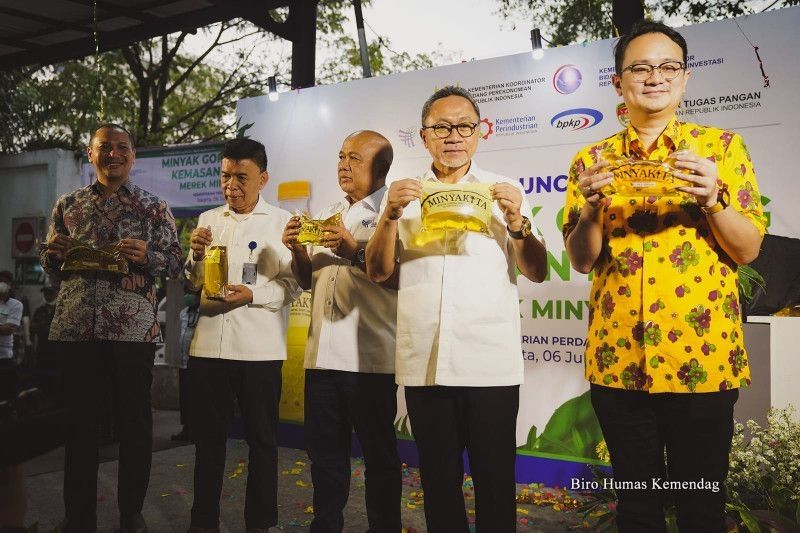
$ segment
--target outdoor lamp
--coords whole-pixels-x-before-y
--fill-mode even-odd
[[[542,45],[542,39],[540,30],[537,28],[531,30],[532,55],[535,60],[540,60],[544,55],[544,51]]]
[[[276,77],[273,75],[268,78],[269,100],[273,102],[277,101],[279,98],[279,94],[277,90],[277,86]]]

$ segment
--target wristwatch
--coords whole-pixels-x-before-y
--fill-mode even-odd
[[[725,209],[729,205],[721,194],[716,203],[711,206],[700,206],[701,211],[706,215],[712,215],[721,211]]]
[[[351,263],[354,266],[362,265],[366,263],[365,248],[358,248],[356,252],[355,257]]]
[[[510,237],[514,239],[524,239],[532,233],[532,226],[531,222],[528,218],[523,216],[523,222],[521,228],[517,231],[512,231],[507,225],[507,230]]]

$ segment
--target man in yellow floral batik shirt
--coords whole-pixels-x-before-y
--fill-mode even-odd
[[[680,531],[724,531],[725,480],[733,426],[733,409],[740,388],[751,382],[743,340],[738,295],[737,267],[756,258],[766,228],[755,175],[742,137],[729,131],[679,121],[675,115],[691,73],[686,67],[687,45],[681,34],[662,24],[642,21],[616,44],[614,87],[629,109],[630,125],[618,134],[580,150],[572,162],[566,196],[564,231],[566,247],[573,267],[584,274],[594,270],[586,359],[586,377],[590,381],[591,398],[611,455],[615,482],[634,482],[617,485],[619,531],[664,531],[664,487],[684,487],[674,491]],[[614,193],[610,161],[624,159],[662,161],[669,155],[674,161],[676,177],[685,180],[679,195],[635,196]]]

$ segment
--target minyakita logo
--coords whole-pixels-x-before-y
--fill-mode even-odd
[[[455,205],[459,204],[468,203],[472,204],[482,209],[489,209],[489,204],[486,198],[475,193],[459,191],[449,192],[444,191],[434,193],[430,195],[422,202],[422,206],[428,205],[433,206]]]
[[[573,131],[587,129],[594,126],[603,120],[603,115],[600,111],[589,108],[576,108],[563,111],[555,115],[551,120],[551,126],[561,130],[568,130]]]

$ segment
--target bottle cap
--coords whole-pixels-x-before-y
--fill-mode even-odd
[[[311,181],[303,180],[301,181],[291,181],[279,183],[277,195],[279,201],[286,200],[310,198]]]

